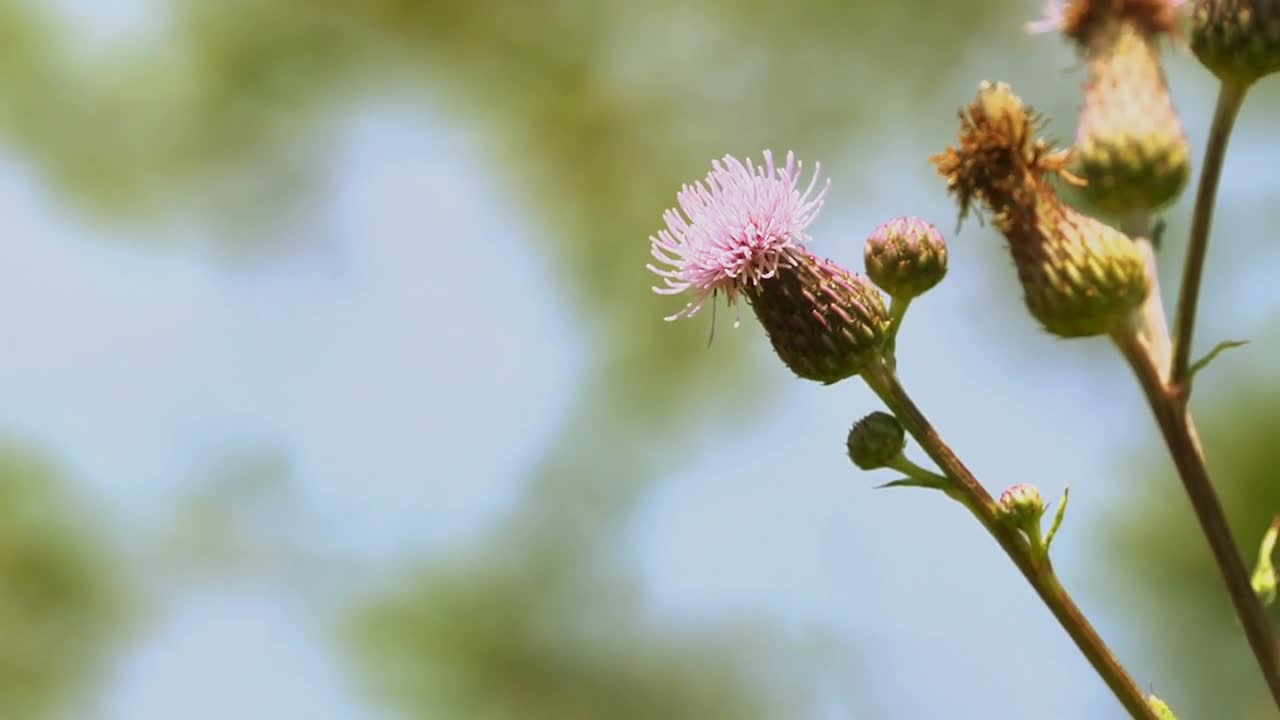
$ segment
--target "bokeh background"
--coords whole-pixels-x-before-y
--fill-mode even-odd
[[[681,183],[703,176],[715,156],[793,150],[834,178],[826,208],[813,229],[815,251],[859,268],[862,239],[883,219],[909,213],[934,221],[951,237],[951,277],[913,309],[899,344],[900,370],[919,403],[992,490],[1031,480],[1054,498],[1070,482],[1073,506],[1055,548],[1063,579],[1137,677],[1188,718],[1274,718],[1186,502],[1129,372],[1104,342],[1050,339],[1026,315],[999,238],[972,219],[955,235],[955,209],[926,160],[954,137],[956,112],[983,79],[1006,80],[1049,116],[1058,137],[1072,137],[1083,68],[1063,41],[1021,32],[1040,4],[725,0],[0,0],[0,435],[0,718],[77,720],[478,718],[483,720],[942,718],[1121,718],[1120,708],[994,544],[959,507],[921,491],[873,491],[891,477],[856,472],[842,455],[847,425],[879,405],[856,381],[825,388],[795,380],[772,356],[752,316],[734,330],[726,312],[708,349],[709,318],[662,323],[681,302],[649,292],[648,241]],[[1198,380],[1195,409],[1233,524],[1249,554],[1280,501],[1275,440],[1280,423],[1276,158],[1280,81],[1263,81],[1248,102],[1228,159],[1200,340],[1250,338]],[[1185,49],[1169,56],[1169,78],[1198,157],[1216,88]],[[1162,270],[1175,279],[1186,231],[1189,197],[1169,212]]]

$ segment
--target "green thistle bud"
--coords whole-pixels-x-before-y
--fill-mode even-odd
[[[1263,76],[1280,71],[1280,0],[1196,0],[1191,29],[1191,47],[1201,62],[1222,81],[1247,87]]]
[[[830,261],[821,259],[800,248],[791,248],[782,253],[774,273],[743,289],[754,311],[768,335],[774,350],[786,365],[800,377],[828,384],[857,375],[879,355],[888,337],[889,317],[880,293],[865,279]]]
[[[1133,21],[1099,22],[1084,38],[1089,71],[1077,133],[1074,172],[1087,182],[1082,192],[1092,206],[1115,217],[1155,211],[1173,202],[1185,188],[1190,172],[1190,148],[1180,120],[1172,104],[1154,38]]]
[[[847,449],[849,458],[859,469],[872,470],[885,467],[902,453],[905,446],[905,431],[896,417],[887,413],[877,411],[866,416],[853,425],[847,437]]]
[[[895,298],[910,299],[921,295],[939,283],[947,272],[947,249],[943,237],[933,225],[914,217],[901,217],[880,225],[866,241],[864,249],[865,263],[868,277],[877,285]]]
[[[1125,234],[1066,205],[1048,188],[1043,187],[1033,220],[1022,226],[1011,225],[1006,232],[1023,290],[1026,307],[1048,332],[1064,338],[1098,336],[1122,328],[1140,308],[1150,291],[1150,283],[1144,259],[1135,243]]]
[[[1046,330],[1061,337],[1081,337],[1105,334],[1125,328],[1144,301],[1151,287],[1144,259],[1136,244],[1124,234],[1065,205],[1046,176],[1057,175],[1073,180],[1064,170],[1071,158],[1065,152],[1052,150],[1046,141],[1033,138],[1038,121],[1006,85],[983,84],[977,98],[963,114],[958,148],[950,147],[932,159],[960,203],[962,217],[975,198],[992,211],[996,228],[1006,237],[1024,292],[1025,305]]]
[[[1033,485],[1024,483],[1009,487],[1000,496],[997,502],[997,509],[1002,520],[1012,527],[1022,530],[1035,537],[1039,536],[1040,522],[1045,510],[1045,505],[1039,490]]]

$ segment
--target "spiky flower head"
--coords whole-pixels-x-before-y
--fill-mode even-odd
[[[857,375],[879,356],[887,340],[890,320],[880,293],[869,281],[829,260],[821,259],[801,247],[785,250],[774,272],[744,289],[753,310],[766,332],[777,355],[799,377],[828,384]]]
[[[1221,80],[1247,87],[1262,77],[1280,70],[1280,0],[1197,0],[1193,13],[1191,33],[1191,47],[1202,63]]]
[[[1065,170],[1072,160],[1068,152],[1054,149],[1046,140],[1037,137],[1038,119],[1005,84],[982,83],[976,99],[960,113],[959,147],[949,147],[931,159],[959,202],[962,218],[976,200],[991,211],[996,228],[1006,237],[1023,289],[1026,306],[1047,331],[1064,338],[1106,334],[1126,328],[1148,294],[1150,286],[1142,253],[1128,236],[1097,220],[1076,211],[1062,201],[1048,178],[1055,175],[1069,182],[1080,182]]]
[[[869,282],[832,262],[818,258],[802,246],[809,238],[804,232],[821,207],[829,182],[818,191],[818,166],[804,190],[800,190],[801,165],[790,152],[783,167],[776,167],[771,154],[766,150],[762,166],[728,156],[714,163],[705,181],[684,186],[677,197],[681,208],[665,212],[666,228],[650,238],[652,256],[667,268],[648,265],[666,284],[653,290],[661,294],[691,293],[692,299],[667,321],[696,314],[715,294],[723,292],[731,306],[736,306],[740,295],[748,299],[778,355],[798,376],[828,384],[858,374],[879,352],[886,340],[889,320],[881,296]]]
[[[1083,192],[1090,205],[1115,217],[1148,214],[1173,202],[1184,189],[1190,174],[1190,148],[1179,117],[1173,105],[1159,58],[1159,40],[1176,34],[1181,0],[1073,0],[1066,7],[1051,13],[1053,20],[1035,28],[1041,30],[1056,29],[1075,42],[1086,61],[1088,72],[1078,126],[1073,171],[1086,182]]]
[[[910,299],[923,294],[941,281],[947,272],[947,249],[944,239],[935,226],[915,217],[900,217],[881,224],[865,242],[864,257],[868,277],[878,286],[895,298]]]
[[[714,162],[706,180],[684,185],[677,195],[679,208],[669,209],[662,215],[667,227],[650,238],[652,255],[659,265],[649,264],[647,268],[662,278],[663,286],[653,288],[659,294],[689,293],[692,297],[681,310],[665,319],[673,320],[694,315],[717,293],[724,293],[730,306],[736,305],[740,292],[774,275],[787,252],[798,249],[809,238],[804,232],[820,210],[830,183],[817,190],[820,165],[816,165],[810,183],[801,191],[801,164],[790,151],[782,168],[775,165],[771,151],[763,152],[764,164],[757,165],[749,158],[745,163],[729,155]]]
[[[1002,493],[997,502],[997,509],[1002,519],[1011,526],[1029,532],[1038,532],[1041,518],[1045,511],[1045,504],[1040,492],[1034,485],[1023,483],[1011,486]]]
[[[905,431],[897,418],[887,413],[878,411],[869,414],[854,424],[847,435],[847,450],[849,458],[859,469],[872,470],[884,467],[897,458],[902,452],[905,446]]]

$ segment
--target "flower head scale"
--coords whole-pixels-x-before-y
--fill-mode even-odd
[[[810,238],[803,232],[816,217],[830,185],[829,179],[816,194],[821,164],[815,164],[813,176],[802,192],[800,186],[802,164],[788,151],[784,167],[776,167],[771,152],[766,149],[762,166],[728,156],[714,162],[706,180],[683,186],[677,197],[679,208],[666,210],[663,217],[667,227],[650,238],[652,255],[659,265],[649,264],[647,268],[662,278],[664,286],[652,288],[658,294],[692,293],[692,298],[681,310],[665,319],[670,321],[696,314],[708,299],[723,291],[730,306],[736,305],[740,291],[774,275],[786,250],[799,247]]]

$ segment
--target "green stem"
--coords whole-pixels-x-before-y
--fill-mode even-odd
[[[1007,554],[1130,715],[1138,720],[1158,720],[1144,695],[1060,583],[1047,557],[1040,562],[1034,559],[1031,546],[1022,534],[999,520],[996,503],[967,468],[944,442],[901,385],[893,369],[885,362],[876,362],[862,373],[863,380],[884,402],[953,484],[958,496]]]
[[[1235,121],[1247,94],[1248,86],[1224,81],[1220,89],[1207,143],[1192,217],[1190,235],[1178,302],[1173,340],[1173,357],[1168,376],[1170,387],[1176,388],[1184,404],[1189,393],[1188,367],[1201,283],[1207,252],[1218,185],[1226,152]]]
[[[1157,360],[1159,367],[1166,368],[1170,366],[1172,355],[1171,341],[1160,287],[1155,248],[1152,238],[1151,219],[1149,213],[1140,213],[1127,218],[1122,228],[1134,241],[1143,257],[1151,285],[1149,294],[1140,311],[1142,337],[1149,345]]]
[[[1185,405],[1185,397],[1170,383],[1166,385],[1148,347],[1132,334],[1117,333],[1113,339],[1135,373],[1146,396],[1223,579],[1252,651],[1275,702],[1280,708],[1280,676],[1277,672],[1276,649],[1265,608],[1253,590],[1249,572],[1233,537],[1223,509],[1212,485],[1193,419]]]
[[[891,298],[889,311],[891,323],[888,333],[889,337],[895,338],[910,305],[913,299],[909,298],[900,298],[895,296]]]

